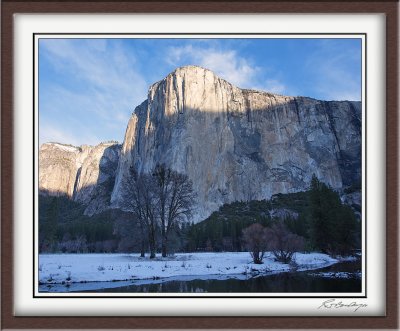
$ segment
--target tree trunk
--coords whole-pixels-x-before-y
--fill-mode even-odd
[[[145,257],[145,246],[144,239],[142,239],[141,242],[141,253],[140,257]]]
[[[141,232],[141,239],[140,237],[141,243],[141,253],[140,257],[145,257],[145,252],[146,248],[145,243],[145,236],[144,227],[142,223],[141,224],[140,228]]]
[[[150,247],[150,259],[152,259],[156,257],[156,250],[154,241],[152,242],[151,240],[149,245]]]
[[[169,225],[171,223],[168,223],[168,225],[164,231],[163,230],[162,237],[162,255],[163,257],[167,257],[168,241],[169,234],[171,229]]]
[[[162,238],[162,257],[167,257],[167,237],[165,234]]]
[[[155,236],[155,232],[153,228],[151,228],[149,232],[149,239],[150,255],[150,259],[152,259],[156,257],[156,249]]]
[[[150,247],[150,259],[154,259],[156,256],[155,252],[155,248],[154,247]]]

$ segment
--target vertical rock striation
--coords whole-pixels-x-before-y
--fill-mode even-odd
[[[308,188],[313,173],[335,189],[341,189],[359,181],[361,177],[361,103],[348,101],[322,101],[304,97],[289,97],[258,91],[241,89],[218,77],[211,71],[195,66],[188,66],[177,69],[163,80],[150,87],[147,100],[137,107],[129,121],[124,140],[111,199],[112,205],[118,207],[122,198],[123,184],[129,174],[129,167],[133,166],[139,171],[151,171],[157,163],[162,163],[179,172],[187,174],[192,181],[198,199],[196,219],[202,219],[223,204],[238,200],[266,199],[277,193],[296,192]]]

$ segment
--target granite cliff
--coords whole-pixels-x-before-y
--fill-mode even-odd
[[[39,152],[39,194],[58,196],[64,195],[76,201],[86,205],[85,214],[89,216],[107,209],[110,205],[110,200],[112,189],[114,185],[116,171],[119,159],[121,146],[114,143],[102,143],[96,146],[91,146],[85,145],[78,147],[56,143],[46,143],[41,146]]]
[[[64,194],[87,205],[87,214],[93,214],[111,206],[116,208],[122,203],[124,183],[129,175],[131,165],[139,171],[150,171],[159,162],[179,172],[187,174],[192,181],[198,200],[195,220],[203,219],[223,204],[238,200],[249,200],[270,198],[274,194],[300,191],[308,188],[312,175],[316,174],[321,180],[340,191],[361,181],[361,103],[350,101],[322,101],[304,97],[288,97],[260,91],[241,89],[218,77],[211,71],[195,66],[187,66],[178,69],[150,87],[147,99],[135,109],[128,123],[123,145],[101,145],[94,147],[83,146],[79,148],[53,144],[43,144],[40,151],[39,189],[45,194]]]
[[[129,120],[122,148],[111,200],[113,206],[118,206],[122,198],[123,183],[129,173],[129,167],[133,166],[139,171],[150,171],[158,163],[162,163],[190,177],[198,197],[197,218],[202,219],[223,204],[238,200],[266,199],[277,193],[296,192],[307,188],[314,173],[323,181],[339,190],[361,181],[361,103],[349,101],[322,101],[304,97],[288,97],[260,91],[241,89],[218,77],[211,71],[195,66],[186,66],[178,69],[150,87],[147,100],[137,107]]]

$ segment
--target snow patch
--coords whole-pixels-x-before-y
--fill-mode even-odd
[[[273,253],[267,253],[264,259],[264,263],[260,265],[254,264],[248,252],[227,252],[223,253],[187,253],[177,254],[173,257],[152,259],[139,257],[135,254],[39,254],[39,284],[43,286],[54,284],[71,284],[87,282],[104,282],[150,280],[155,280],[180,276],[205,276],[209,278],[243,275],[252,277],[265,274],[284,272],[292,270],[293,266],[275,261]],[[308,254],[296,253],[294,257],[295,266],[300,270],[308,270],[327,267],[339,261],[321,253],[312,253]]]
[[[69,152],[79,152],[79,148],[78,147],[70,146],[65,145],[57,143],[50,143],[48,144],[58,148],[59,149]]]

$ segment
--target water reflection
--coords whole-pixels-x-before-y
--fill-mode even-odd
[[[322,293],[326,292],[335,293],[358,293],[362,291],[360,272],[360,262],[347,262],[337,264],[332,267],[311,271],[282,273],[278,274],[245,279],[238,279],[234,278],[224,279],[186,279],[164,280],[158,283],[149,283],[133,284],[116,288],[107,288],[94,290],[89,292],[142,293],[201,293],[205,292],[212,293],[242,293],[246,292],[271,293],[305,293],[309,292]],[[346,277],[323,277],[327,272],[345,271],[348,273]]]

